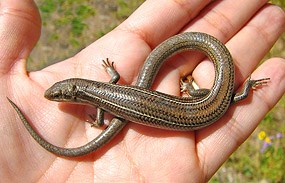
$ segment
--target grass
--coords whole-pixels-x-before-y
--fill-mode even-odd
[[[96,14],[96,10],[90,5],[89,5],[87,0],[80,1],[68,0],[63,1],[49,0],[45,0],[40,4],[39,8],[41,13],[44,27],[48,25],[49,17],[55,12],[58,16],[54,20],[55,31],[50,36],[49,41],[58,40],[60,32],[68,27],[69,36],[67,40],[73,44],[71,45],[76,47],[80,46],[80,37],[84,31],[89,27],[85,22],[88,18]],[[77,4],[80,2],[79,6]]]
[[[41,39],[34,50],[29,60],[28,65],[28,70],[37,70],[55,62],[64,59],[73,55],[111,30],[131,14],[144,0],[103,0],[99,1],[89,0],[37,0],[43,21],[43,31]],[[285,182],[284,172],[285,164],[284,152],[285,148],[285,97],[283,97],[275,107],[266,116],[259,126],[245,143],[241,145],[237,151],[230,157],[212,178],[210,182],[281,182]],[[276,56],[285,57],[285,34],[278,41],[265,58]],[[285,8],[285,1],[281,0],[274,0],[273,3]],[[283,134],[283,138],[277,138],[278,134]],[[261,138],[262,134],[264,138]]]

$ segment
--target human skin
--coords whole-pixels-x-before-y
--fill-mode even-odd
[[[0,0],[0,70],[1,78],[0,134],[1,140],[0,165],[0,175],[2,182],[50,182],[54,181],[109,182],[143,181],[154,182],[206,182],[228,158],[249,136],[269,110],[279,101],[285,90],[285,60],[281,58],[272,58],[264,62],[255,71],[255,68],[284,30],[285,24],[284,11],[262,0],[233,0],[215,1],[209,6],[210,1],[184,0],[179,1],[151,0],[144,3],[125,21],[115,29],[74,56],[68,59],[35,72],[26,72],[27,58],[39,38],[41,26],[38,11],[32,0]],[[7,100],[7,96],[19,106],[40,134],[48,141],[62,147],[77,147],[91,140],[102,130],[93,128],[82,119],[91,111],[90,107],[71,105],[62,105],[46,100],[43,96],[44,91],[54,83],[67,78],[78,77],[107,82],[110,78],[101,65],[101,60],[107,57],[114,61],[117,70],[121,76],[120,84],[133,84],[146,57],[154,47],[171,36],[186,31],[200,31],[213,35],[226,44],[233,57],[235,65],[236,88],[237,90],[251,73],[253,80],[270,76],[270,82],[252,93],[246,100],[232,105],[224,116],[213,125],[194,132],[176,132],[152,128],[130,122],[115,139],[99,150],[87,156],[76,158],[57,157],[39,146],[30,136]],[[214,69],[211,62],[201,54],[187,52],[174,57],[161,68],[152,88],[173,95],[180,95],[179,78],[193,70],[193,77],[200,87],[210,88],[214,77]]]

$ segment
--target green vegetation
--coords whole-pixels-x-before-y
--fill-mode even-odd
[[[48,25],[49,18],[52,17],[52,13],[58,15],[54,19],[53,25],[55,26],[55,31],[49,36],[49,41],[58,40],[60,35],[62,31],[68,28],[67,32],[69,32],[69,41],[72,45],[76,47],[80,46],[80,37],[84,31],[89,27],[85,22],[88,18],[95,15],[96,13],[95,9],[90,5],[88,0],[67,0],[63,1],[51,0],[44,0],[39,6],[44,26]]]
[[[37,0],[36,2],[40,10],[42,21],[43,29],[41,37],[30,57],[27,66],[29,71],[41,69],[46,66],[67,58],[75,54],[114,28],[131,14],[144,0],[115,0],[117,1],[109,0],[103,0],[99,1],[89,0]]]
[[[139,5],[137,4],[142,4],[143,2],[143,0],[130,1],[130,0],[129,1],[125,0],[117,0],[118,8],[116,12],[116,17],[119,19],[126,19],[134,10]]]

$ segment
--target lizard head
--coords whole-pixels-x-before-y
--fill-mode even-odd
[[[68,79],[56,83],[50,87],[50,88],[45,91],[44,97],[48,99],[48,100],[62,102],[80,102],[78,101],[77,100],[78,86],[75,81],[74,79]]]

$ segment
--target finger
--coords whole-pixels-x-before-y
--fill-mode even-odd
[[[262,59],[269,51],[280,36],[285,30],[285,14],[283,10],[279,7],[272,5],[267,5],[260,10],[253,19],[251,19],[247,25],[236,35],[228,45],[229,49],[230,49],[235,62],[237,74],[236,73],[238,83],[242,83],[254,69]]]
[[[262,8],[237,34],[233,37],[229,41],[226,45],[230,51],[235,63],[235,72],[236,82],[237,86],[242,83],[249,74],[253,71],[256,66],[262,59],[271,48],[281,34],[284,30],[285,25],[284,16],[284,12],[279,7],[271,5],[267,5]],[[193,76],[200,87],[204,88],[208,88],[212,85],[213,79],[208,78],[214,78],[214,71],[213,64],[209,61],[201,62],[196,68],[193,73]]]
[[[21,67],[21,69],[15,69],[15,71],[20,72],[22,71],[25,72],[25,62],[22,62],[22,60],[27,58],[31,50],[35,44],[40,34],[40,21],[39,14],[35,5],[32,0],[1,0],[0,5],[0,48],[0,74],[4,74],[8,72],[11,68],[18,60],[19,65],[16,65]]]
[[[188,26],[187,31],[196,31],[205,32],[212,35],[217,38],[224,43],[228,40],[241,28],[245,25],[247,21],[251,19],[260,8],[266,4],[266,0],[259,1],[259,3],[249,0],[228,0],[224,1],[215,1],[209,6],[204,9]]]
[[[212,1],[206,0],[208,1],[187,0],[177,1],[171,0],[167,1],[163,0],[158,0],[156,1],[147,1],[140,6],[129,18],[118,27],[119,29],[137,34],[140,38],[146,41],[152,48],[154,47],[163,40],[172,35],[178,32],[194,17],[198,14],[200,10],[204,8],[207,4]]]

